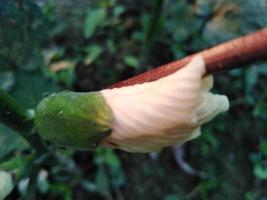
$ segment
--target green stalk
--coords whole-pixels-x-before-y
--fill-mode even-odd
[[[33,129],[33,120],[34,116],[33,112],[30,111],[23,108],[15,102],[15,100],[2,89],[0,89],[0,122],[13,129],[19,132],[28,133]]]
[[[143,45],[142,44],[141,55],[142,55],[141,59],[141,63],[145,64],[145,62],[147,59],[149,54],[149,50],[155,38],[157,31],[159,31],[159,28],[162,17],[162,9],[164,1],[165,0],[154,0],[153,3],[150,14],[149,19],[148,25],[146,29],[145,29]]]
[[[45,150],[45,147],[40,138],[37,134],[33,134],[34,126],[34,111],[25,109],[16,103],[16,101],[6,92],[2,89],[0,87],[0,123],[1,123],[11,128],[16,131],[28,141],[37,151],[41,151]]]
[[[160,20],[162,16],[162,9],[164,1],[165,0],[156,0],[153,5],[149,23],[148,26],[147,33],[146,31],[144,43],[146,47],[150,46],[150,45],[154,38],[156,32],[159,27]]]
[[[32,164],[32,169],[30,177],[29,184],[27,189],[27,193],[25,199],[26,200],[34,200],[36,199],[37,185],[37,181],[39,170],[39,166],[33,165]]]

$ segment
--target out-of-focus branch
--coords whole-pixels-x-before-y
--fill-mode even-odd
[[[212,48],[196,53],[203,56],[205,60],[206,66],[206,74],[211,74],[222,71],[229,70],[235,68],[242,67],[248,63],[267,59],[267,28],[258,31],[242,37],[226,42]],[[126,80],[122,81],[110,86],[109,88],[116,88],[153,81],[166,76],[176,71],[186,65],[196,54],[193,54],[182,59],[159,67],[138,75]]]
[[[15,130],[22,136],[38,151],[45,151],[46,148],[38,135],[33,133],[34,125],[33,119],[34,117],[34,112],[30,110],[25,109],[19,105],[17,103],[9,94],[2,89],[0,87],[0,123],[1,123]]]
[[[32,118],[33,120],[33,115],[30,111],[23,108],[15,102],[15,100],[2,89],[0,87],[0,123],[2,123],[15,130],[19,132],[27,133],[31,131],[32,130],[34,125],[33,126]]]

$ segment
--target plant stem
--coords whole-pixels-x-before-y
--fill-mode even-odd
[[[162,66],[141,74],[126,80],[122,81],[110,86],[109,88],[116,88],[153,81],[166,76],[178,70],[187,64],[191,60],[193,56],[199,54],[203,56],[206,64],[206,74],[213,74],[213,73],[232,69],[237,67],[241,67],[248,63],[267,59],[267,27],[261,30],[256,32],[224,43],[214,47],[192,55],[186,57],[182,59]]]
[[[37,181],[39,170],[39,166],[37,165],[32,164],[31,167],[32,168],[30,176],[29,183],[27,190],[27,194],[26,195],[25,200],[35,200],[36,198],[37,185]]]
[[[0,122],[16,131],[21,135],[38,151],[44,151],[46,148],[38,135],[33,133],[34,127],[34,121],[33,123],[34,116],[34,112],[30,110],[25,109],[16,103],[16,101],[6,92],[2,89],[0,87]]]
[[[164,1],[165,0],[154,0],[152,6],[151,11],[149,15],[149,19],[147,28],[145,28],[145,31],[143,40],[143,44],[140,52],[141,54],[140,63],[145,63],[149,55],[149,49],[151,49],[151,47],[155,38],[155,36],[159,30],[160,26],[160,23],[162,19],[162,9]]]
[[[145,46],[150,46],[151,43],[154,38],[154,36],[156,32],[159,27],[159,23],[160,23],[162,9],[164,0],[156,0],[153,5],[152,12],[148,26],[148,28],[145,35],[144,42]]]
[[[23,132],[25,134],[31,132],[34,126],[32,121],[34,116],[34,114],[30,111],[23,108],[15,102],[15,100],[8,94],[2,89],[0,89],[0,122],[13,129],[19,132]]]

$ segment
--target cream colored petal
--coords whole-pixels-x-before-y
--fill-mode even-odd
[[[213,76],[211,75],[207,76],[205,76],[202,80],[202,91],[207,91],[211,90],[211,89],[213,86]]]
[[[199,125],[201,125],[209,121],[219,114],[219,113],[227,111],[229,108],[229,102],[228,98],[224,95],[215,95],[211,93],[205,92],[203,94],[202,92],[203,101],[196,111]]]
[[[164,147],[187,141],[196,137],[200,134],[200,125],[210,120],[219,113],[228,109],[228,99],[223,96],[213,95],[207,92],[211,89],[213,82],[211,76],[202,78],[205,73],[205,67],[203,58],[197,55],[187,66],[170,75],[153,82],[141,84],[115,89],[109,89],[101,91],[112,110],[114,116],[113,129],[112,134],[103,140],[101,144],[104,146],[109,146],[131,152],[147,152],[158,151]]]

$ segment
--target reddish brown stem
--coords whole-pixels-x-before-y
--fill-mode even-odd
[[[267,28],[236,39],[226,42],[212,48],[202,51],[196,54],[201,54],[205,59],[207,74],[214,74],[212,73],[228,70],[234,68],[241,67],[248,63],[256,61],[261,60],[267,59]],[[116,88],[153,81],[168,75],[176,71],[186,65],[196,53],[182,59],[159,67],[146,72],[123,81],[116,83],[108,88]]]

